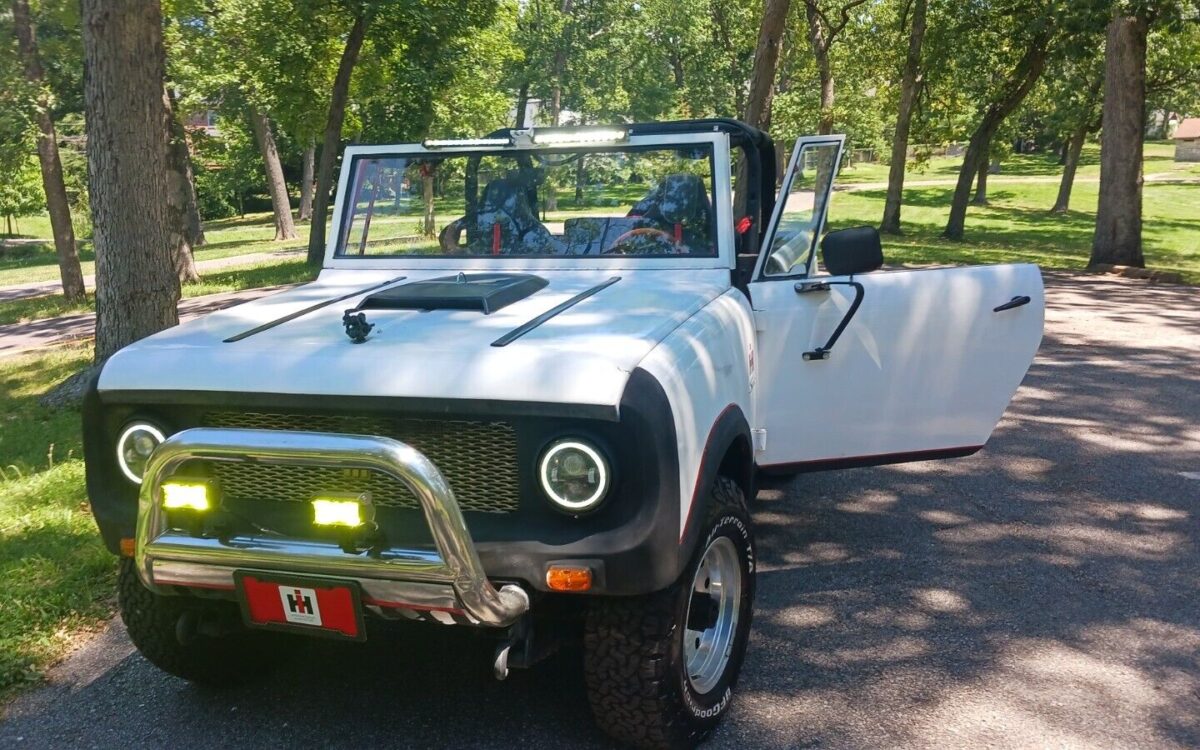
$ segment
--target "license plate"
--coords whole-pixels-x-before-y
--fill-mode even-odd
[[[234,576],[244,620],[251,627],[359,641],[365,640],[361,603],[361,591],[357,582],[332,579],[267,574],[249,571],[236,571]]]

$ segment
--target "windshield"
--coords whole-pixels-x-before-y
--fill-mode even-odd
[[[353,157],[336,257],[483,256],[549,257],[615,255],[706,257],[716,256],[712,147],[708,144],[671,147],[626,147],[580,150],[512,150]]]

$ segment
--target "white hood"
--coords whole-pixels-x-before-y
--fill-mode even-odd
[[[406,282],[447,275],[447,271],[325,271],[315,283],[211,314],[149,337],[118,352],[107,362],[99,382],[100,391],[129,390],[211,391],[496,400],[617,406],[631,371],[670,332],[729,287],[728,270],[621,270],[537,272],[550,283],[543,289],[490,315],[464,310],[369,310],[366,317],[376,326],[365,343],[352,344],[342,325],[343,311],[355,307],[366,294],[348,298],[233,343],[222,340],[308,307],[404,275]],[[504,347],[491,346],[493,341],[544,312],[615,275],[621,280],[553,317]]]

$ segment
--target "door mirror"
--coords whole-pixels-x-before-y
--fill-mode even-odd
[[[883,256],[880,235],[874,226],[863,226],[829,232],[821,243],[822,259],[825,267],[830,275],[837,276],[859,274],[879,269],[883,262]]]

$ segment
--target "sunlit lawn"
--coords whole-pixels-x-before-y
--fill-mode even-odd
[[[999,173],[992,176],[991,180],[1002,181],[1011,178],[1034,178],[1055,180],[1061,176],[1063,168],[1058,162],[1056,154],[1039,153],[1035,154],[1010,155],[1001,162]],[[1200,162],[1174,162],[1174,142],[1157,141],[1144,143],[1144,172],[1146,176],[1189,178],[1200,178]],[[906,181],[956,180],[962,161],[961,155],[952,157],[933,157],[922,163],[913,162],[908,165]],[[857,163],[844,168],[838,179],[840,184],[865,183],[885,183],[888,179],[889,165],[881,163]],[[1100,152],[1098,144],[1090,143],[1085,146],[1076,175],[1081,181],[1099,179]]]
[[[64,654],[80,631],[95,627],[111,613],[115,559],[103,549],[96,527],[88,511],[84,486],[79,413],[74,410],[52,410],[38,405],[37,398],[52,386],[90,363],[91,347],[70,347],[0,360],[0,579],[4,585],[0,618],[0,697],[39,678],[47,665]]]
[[[299,239],[285,242],[273,242],[274,228],[271,213],[259,213],[244,217],[210,221],[205,224],[207,244],[194,252],[196,260],[201,261],[240,255],[296,249],[306,246],[308,226],[303,224],[297,225]],[[59,278],[57,263],[52,244],[36,248],[8,248],[0,258],[0,286],[43,281],[53,281]],[[50,237],[48,221],[45,217],[28,217],[21,220],[20,227],[23,235]],[[89,242],[83,242],[80,252],[83,274],[88,275],[94,274],[94,254]],[[34,229],[41,227],[38,232],[31,232],[27,225]]]
[[[1062,215],[1048,213],[1057,193],[1058,183],[995,183],[989,191],[989,206],[968,208],[964,242],[942,240],[952,189],[948,186],[906,188],[902,212],[903,237],[884,237],[885,255],[890,262],[916,264],[1034,262],[1048,268],[1083,269],[1088,264],[1098,197],[1098,183],[1081,181],[1075,185],[1069,213]],[[1144,192],[1144,250],[1148,267],[1181,273],[1188,284],[1200,282],[1200,184],[1178,185],[1147,183]],[[832,199],[829,224],[832,229],[880,222],[886,191],[873,189],[864,191],[838,192]]]

